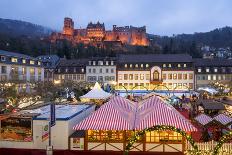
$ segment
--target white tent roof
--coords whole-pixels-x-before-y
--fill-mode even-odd
[[[201,87],[197,89],[199,90],[198,91],[202,90],[210,93],[211,94],[215,94],[219,92],[213,88],[205,87]]]
[[[95,99],[105,99],[109,98],[112,94],[105,92],[100,86],[98,82],[96,82],[92,90],[90,91],[86,94],[80,97],[80,98]]]

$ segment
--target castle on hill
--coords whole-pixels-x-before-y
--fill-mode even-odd
[[[73,20],[70,18],[66,17],[65,19],[64,17],[64,22],[63,31],[61,32],[53,32],[50,37],[51,42],[56,42],[57,40],[61,40],[65,39],[70,41],[73,43],[77,43],[90,44],[96,46],[103,46],[107,44],[132,45],[144,46],[148,46],[150,44],[149,43],[146,32],[146,28],[145,26],[141,27],[137,27],[129,26],[119,27],[115,25],[113,25],[113,29],[111,30],[106,30],[105,27],[104,23],[99,23],[101,22],[94,23],[90,22],[85,29],[75,29]]]

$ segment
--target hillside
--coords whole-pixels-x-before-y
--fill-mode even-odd
[[[3,34],[14,37],[25,35],[23,36],[34,37],[43,37],[48,35],[53,31],[49,28],[48,28],[38,25],[23,21],[7,19],[4,19],[0,18],[0,34]]]

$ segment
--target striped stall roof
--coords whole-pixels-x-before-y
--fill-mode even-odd
[[[139,106],[137,111],[136,124],[135,128],[136,130],[140,130],[151,127],[157,125],[165,125],[174,126],[181,129],[185,131],[196,131],[197,129],[191,124],[189,120],[188,120],[184,117],[172,106],[167,103],[162,99],[159,97],[155,96],[146,100],[142,103]]]
[[[157,125],[165,125],[174,126],[181,129],[185,131],[196,131],[197,129],[185,118],[174,108],[159,97],[155,96],[152,97],[139,103],[135,102],[131,102],[131,101],[119,96],[115,96],[111,100],[100,107],[100,108],[74,127],[75,130],[140,130],[151,127]]]
[[[205,114],[201,114],[197,116],[194,118],[197,122],[198,122],[203,125],[205,125],[214,120],[209,116]]]
[[[213,119],[219,122],[224,125],[228,125],[228,124],[232,123],[232,118],[224,114],[220,114],[216,116],[213,118]]]
[[[122,97],[116,96],[118,97],[113,97],[110,101],[101,106],[98,110],[93,113],[88,117],[74,127],[75,130],[87,130],[91,129],[96,130],[133,130],[133,126],[134,114],[136,108],[134,104],[128,100]]]

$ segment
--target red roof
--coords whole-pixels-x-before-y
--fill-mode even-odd
[[[138,102],[132,102],[124,98],[118,96],[113,98],[102,106],[96,111],[88,117],[74,127],[75,130],[87,130],[89,129],[96,130],[141,130],[147,128],[157,125],[167,125],[174,126],[181,129],[185,131],[196,131],[197,129],[185,118],[174,108],[159,97],[154,96],[142,102],[136,103]]]

